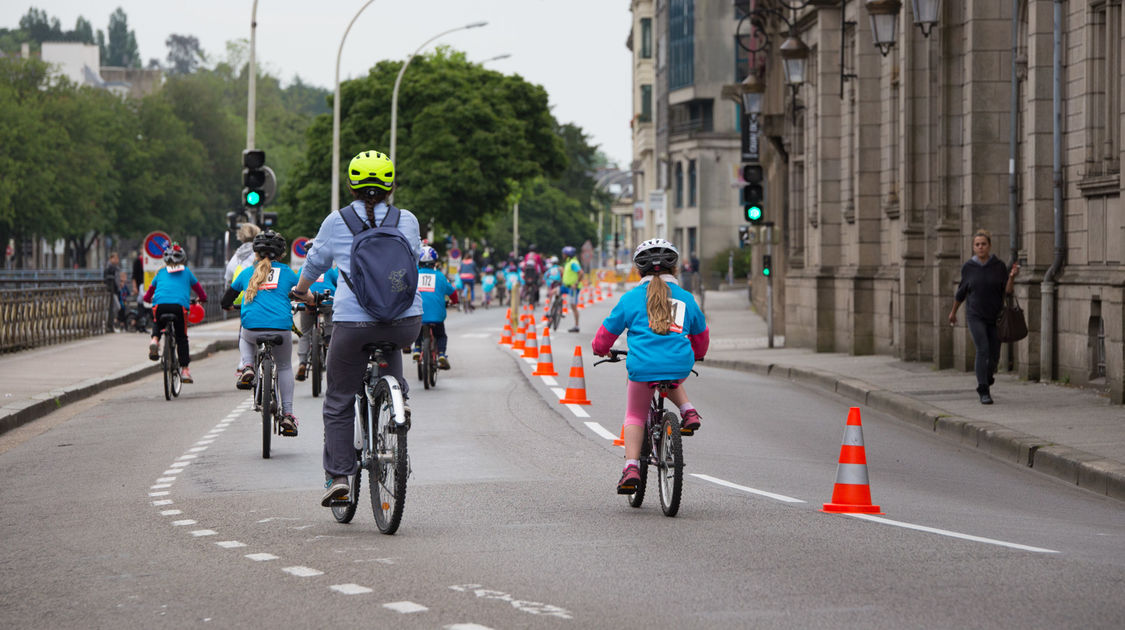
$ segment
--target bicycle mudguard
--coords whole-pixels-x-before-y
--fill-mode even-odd
[[[397,380],[393,376],[387,375],[380,377],[386,381],[392,397],[393,407],[395,414],[394,420],[395,424],[401,427],[406,424],[406,420],[404,408],[404,400],[401,388]]]

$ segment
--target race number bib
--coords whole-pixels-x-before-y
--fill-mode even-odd
[[[325,281],[325,275],[322,273],[317,279],[315,282],[318,283],[324,283]]]
[[[418,292],[436,292],[436,274],[425,273],[423,274],[419,274],[418,279]]]
[[[686,304],[682,301],[675,299],[670,299],[671,314],[672,322],[669,328],[669,332],[682,333],[686,310]]]
[[[259,290],[269,290],[276,289],[278,286],[279,278],[281,269],[277,267],[271,267],[269,277],[259,286]]]

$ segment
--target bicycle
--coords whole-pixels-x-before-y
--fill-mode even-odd
[[[330,304],[325,303],[332,299],[330,291],[326,290],[319,293],[314,293],[316,315],[313,326],[309,330],[310,337],[309,344],[309,361],[311,372],[312,392],[313,397],[318,397],[322,390],[322,384],[329,339],[324,333],[325,327],[324,317],[330,313]],[[298,302],[295,308],[296,311],[307,311],[309,307],[305,302]]]
[[[674,517],[678,511],[682,494],[683,468],[682,435],[693,435],[693,431],[682,429],[677,415],[663,406],[668,391],[680,386],[674,379],[650,383],[653,393],[649,414],[646,421],[639,465],[640,480],[634,493],[625,495],[630,507],[640,508],[644,500],[647,483],[647,473],[649,465],[655,466],[658,472],[657,478],[661,507],[665,516]],[[607,362],[618,362],[627,355],[628,351],[609,349],[610,357],[595,362],[594,366]]]
[[[561,288],[556,288],[548,313],[548,320],[550,327],[557,332],[562,314],[564,297],[562,295]]]
[[[459,298],[460,307],[463,313],[472,313],[475,309],[471,299],[472,291],[470,285],[466,284],[461,291],[460,300]]]
[[[420,354],[416,359],[419,380],[423,381],[426,390],[436,386],[436,380],[438,369],[438,352],[433,323],[423,323],[421,330],[422,341]]]
[[[398,381],[391,375],[378,376],[378,370],[389,366],[384,356],[399,350],[394,344],[384,342],[365,345],[363,349],[369,356],[363,380],[363,390],[356,395],[356,408],[354,442],[358,466],[356,473],[349,478],[349,492],[346,500],[333,502],[330,506],[337,522],[349,523],[357,511],[363,470],[368,472],[369,491],[375,523],[382,534],[393,535],[400,525],[406,494],[407,479],[411,471],[407,451],[407,435],[411,422],[406,414],[403,395]]]
[[[260,336],[257,340],[254,398],[254,411],[261,412],[262,430],[262,457],[266,459],[270,458],[271,440],[273,434],[280,434],[280,417],[281,407],[277,384],[277,369],[272,350],[273,346],[283,344],[282,334]]]
[[[180,395],[182,386],[180,365],[175,342],[175,326],[176,316],[170,313],[162,313],[159,319],[163,332],[163,350],[161,356],[161,365],[163,373],[164,393],[166,400],[172,400]]]

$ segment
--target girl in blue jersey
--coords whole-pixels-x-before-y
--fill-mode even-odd
[[[160,342],[163,330],[159,320],[161,315],[170,314],[175,316],[174,327],[178,357],[181,368],[181,383],[193,383],[193,378],[188,367],[190,356],[185,314],[190,305],[190,294],[193,290],[201,302],[206,302],[207,296],[203,288],[186,264],[186,251],[177,243],[172,243],[164,252],[163,256],[165,267],[158,271],[143,299],[144,302],[153,304],[153,331],[149,349],[149,359],[158,361]]]
[[[231,309],[236,298],[243,293],[243,302],[240,309],[241,327],[239,345],[242,368],[235,386],[241,389],[253,389],[255,356],[258,338],[267,335],[280,335],[283,341],[281,345],[275,347],[273,353],[277,369],[278,388],[281,400],[282,412],[279,428],[282,436],[297,436],[299,423],[293,413],[294,378],[292,364],[292,315],[288,293],[299,281],[289,266],[277,261],[286,253],[286,241],[281,235],[268,229],[253,238],[253,250],[256,257],[253,267],[242,270],[236,277],[222,298],[221,304],[224,309]]]
[[[328,292],[329,298],[320,303],[320,312],[323,318],[324,336],[324,343],[327,343],[331,335],[332,325],[332,301],[331,297],[335,292],[338,281],[339,271],[335,266],[321,274],[312,284],[309,289],[312,293],[321,293]],[[299,311],[297,319],[298,329],[301,335],[298,344],[298,354],[299,364],[296,375],[296,381],[305,381],[308,368],[308,358],[310,350],[310,338],[308,333],[314,324],[316,316],[315,307],[310,306],[304,310]],[[303,265],[297,272],[298,278],[303,269]]]
[[[622,296],[595,336],[592,345],[594,355],[606,356],[619,335],[627,328],[629,352],[626,362],[628,374],[626,415],[623,426],[626,464],[617,487],[618,494],[634,493],[640,480],[639,459],[652,392],[648,384],[655,381],[676,380],[681,383],[690,373],[695,361],[703,358],[709,345],[709,333],[704,316],[691,294],[679,287],[675,275],[679,254],[677,249],[665,239],[652,239],[639,245],[633,256],[633,261],[641,276],[640,284]],[[683,431],[690,433],[700,428],[701,417],[690,402],[683,385],[669,391],[666,397],[679,407]]]
[[[482,292],[482,299],[483,303],[486,308],[490,305],[493,299],[493,295],[496,285],[496,277],[492,266],[486,266],[481,280]]]
[[[437,252],[431,247],[422,245],[419,263],[419,271],[418,292],[421,296],[423,309],[422,324],[433,324],[435,340],[438,352],[438,368],[446,370],[451,368],[446,354],[448,341],[444,323],[447,315],[446,306],[446,299],[452,296],[452,302],[457,303],[459,294],[441,271],[436,268],[439,264]],[[420,361],[423,330],[420,331],[413,347],[413,357],[415,361]]]

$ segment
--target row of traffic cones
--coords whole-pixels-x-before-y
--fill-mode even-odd
[[[521,358],[537,358],[536,367],[532,374],[536,376],[557,376],[553,363],[553,356],[550,339],[550,326],[543,326],[543,343],[539,344],[536,329],[534,312],[528,306],[520,319],[520,325],[513,336],[510,322],[511,310],[507,312],[504,326],[499,345],[511,345],[513,350],[521,351]],[[558,401],[564,404],[578,404],[587,405],[592,404],[587,397],[581,346],[575,346],[569,375],[570,379],[563,398]]]

